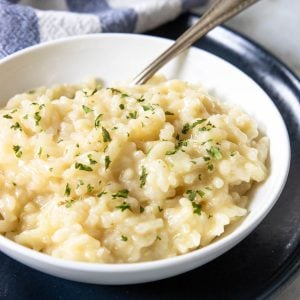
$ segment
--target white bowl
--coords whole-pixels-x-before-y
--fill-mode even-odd
[[[278,111],[268,96],[255,82],[229,63],[209,53],[192,47],[188,52],[174,60],[160,71],[169,78],[179,78],[193,82],[201,82],[213,94],[222,100],[238,104],[258,121],[259,126],[270,139],[270,174],[266,181],[258,187],[252,196],[249,213],[241,224],[235,230],[211,244],[203,248],[181,256],[151,262],[128,264],[102,264],[67,261],[54,258],[19,245],[0,235],[0,249],[9,256],[31,267],[49,274],[72,280],[91,283],[112,284],[121,284],[138,283],[162,279],[182,273],[200,266],[219,256],[234,246],[249,234],[262,220],[274,205],[282,190],[287,177],[290,159],[289,139],[285,125]],[[1,106],[4,106],[7,99],[17,93],[42,85],[47,86],[58,83],[72,83],[82,81],[85,77],[93,75],[105,80],[107,84],[117,80],[130,79],[135,75],[154,58],[173,42],[169,40],[141,35],[115,34],[99,34],[65,39],[32,47],[14,54],[0,62],[0,92]]]

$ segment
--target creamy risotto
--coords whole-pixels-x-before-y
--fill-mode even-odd
[[[259,133],[255,121],[237,107],[229,106],[214,99],[199,86],[176,80],[167,81],[160,76],[145,85],[131,87],[122,85],[109,88],[99,86],[95,80],[79,85],[65,85],[52,88],[41,88],[13,97],[0,112],[0,233],[15,242],[59,258],[82,261],[106,263],[122,263],[154,260],[183,254],[207,245],[215,238],[224,233],[225,226],[240,219],[247,214],[247,193],[254,183],[263,181],[268,176],[265,163],[268,152],[268,139]]]

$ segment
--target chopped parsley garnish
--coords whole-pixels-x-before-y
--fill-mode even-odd
[[[44,148],[40,147],[38,152],[38,156],[41,157],[43,149]]]
[[[15,153],[16,157],[20,158],[22,155],[21,147],[18,145],[13,145],[13,149]]]
[[[38,126],[41,120],[41,116],[40,116],[39,112],[35,112],[34,117],[35,121],[35,125]]]
[[[88,184],[87,187],[87,192],[90,193],[94,190],[94,187],[90,184]]]
[[[192,129],[198,125],[206,121],[206,119],[200,119],[196,121],[191,125],[188,123],[187,123],[183,126],[182,131],[183,134],[187,134],[190,129]]]
[[[19,122],[17,122],[9,128],[12,128],[10,129],[18,130],[22,131],[21,124],[20,126]]]
[[[212,139],[209,139],[209,140],[202,142],[201,145],[204,145],[209,142],[212,142]]]
[[[105,170],[108,169],[109,165],[110,165],[111,161],[109,156],[105,156]]]
[[[136,100],[138,101],[136,102],[144,102],[145,100],[144,96],[142,96]]]
[[[173,149],[175,150],[170,150],[165,153],[167,155],[172,155],[176,153],[177,151],[177,149]]]
[[[156,237],[156,240],[161,240],[161,238],[158,234]]]
[[[145,208],[141,206],[140,207],[140,213],[143,213],[145,210]]]
[[[127,119],[137,119],[138,114],[137,111],[133,111],[135,112],[129,112],[128,117],[127,115]]]
[[[173,150],[170,150],[165,153],[167,155],[172,155],[176,153],[177,151],[181,149],[184,153],[185,151],[181,148],[184,146],[186,147],[188,145],[188,141],[182,140],[180,140]]]
[[[49,170],[51,173],[53,171],[53,167],[50,167]]]
[[[66,208],[70,208],[73,204],[75,201],[74,199],[69,199],[71,200],[67,200],[63,203],[65,203],[65,206]]]
[[[191,124],[187,123],[183,126],[182,131],[183,134],[187,134],[190,129],[190,125]]]
[[[27,120],[28,118],[28,114],[24,115],[23,119]]]
[[[238,153],[235,151],[233,152],[231,152],[230,156],[232,157],[236,155]]]
[[[207,166],[208,170],[211,171],[215,168],[214,167],[213,164],[209,163]]]
[[[159,205],[158,207],[158,211],[161,212],[163,211],[163,207],[162,209]]]
[[[222,155],[219,148],[217,147],[212,146],[210,149],[206,149],[207,153],[212,157],[218,160],[221,160],[222,159]]]
[[[205,196],[205,192],[204,192],[201,190],[197,190],[197,194],[202,198]]]
[[[124,202],[120,205],[115,207],[121,210],[123,212],[127,209],[131,211],[131,208],[129,204],[125,202]]]
[[[71,190],[71,189],[68,183],[67,182],[67,186],[66,184],[64,195],[66,196],[70,196]]]
[[[191,201],[194,201],[197,195],[197,192],[192,190],[187,190],[186,193],[188,195],[188,199]]]
[[[106,142],[110,142],[111,140],[110,134],[109,133],[106,128],[102,127],[102,133],[103,141]]]
[[[195,214],[201,215],[201,212],[202,208],[201,204],[198,204],[194,202],[192,202],[193,212]]]
[[[119,107],[122,111],[123,110],[125,109],[125,105],[124,104],[120,104]]]
[[[156,109],[150,104],[146,105],[142,105],[144,111],[149,111],[149,110],[153,111]]]
[[[145,185],[146,181],[146,179],[148,175],[146,168],[143,166],[142,167],[142,173],[139,178],[140,182],[140,188],[141,188]]]
[[[120,94],[122,98],[129,97],[129,95],[123,92],[118,89],[114,88],[109,88],[108,87],[109,91],[110,89],[113,95],[116,94]]]
[[[96,117],[95,121],[94,125],[95,123],[95,128],[101,127],[100,126],[100,122],[101,122],[100,118],[102,117],[102,114],[100,114]]]
[[[75,165],[75,169],[78,169],[84,171],[93,171],[93,170],[90,166],[86,165],[85,165],[81,163],[76,162]]]
[[[200,128],[199,131],[209,131],[213,128],[215,128],[215,124],[214,126],[211,122],[208,122],[206,126],[205,124],[205,126]]]
[[[4,117],[2,118],[11,119],[12,119],[12,116],[8,115],[10,114],[6,114],[2,116]]]
[[[83,92],[85,96],[89,97],[95,94],[98,90],[96,87],[94,90],[88,89],[82,89],[82,93]]]
[[[112,194],[112,196],[114,199],[119,198],[127,198],[128,196],[129,191],[126,189],[122,189],[124,190],[121,190],[114,194]]]
[[[165,115],[174,115],[174,113],[167,111],[165,111]]]
[[[208,161],[212,159],[211,158],[207,156],[204,156],[203,159],[204,161]]]
[[[128,239],[128,237],[123,235],[122,234],[121,239],[122,241],[126,242]]]
[[[102,197],[100,196],[104,195],[108,193],[105,191],[103,191],[99,193],[98,192],[97,197]]]
[[[82,105],[82,108],[83,110],[86,114],[90,112],[94,112],[92,111],[94,110],[84,105]]]
[[[186,193],[188,196],[188,198],[190,201],[194,201],[197,195],[198,195],[202,198],[203,198],[205,194],[206,193],[201,190],[187,190]]]
[[[97,163],[97,161],[93,159],[92,154],[88,154],[88,158],[91,165],[93,165]]]

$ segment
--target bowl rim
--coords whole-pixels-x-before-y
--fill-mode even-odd
[[[113,263],[85,262],[68,260],[54,257],[48,254],[42,253],[17,243],[7,238],[0,234],[0,251],[2,246],[22,256],[35,261],[40,261],[45,264],[78,271],[114,273],[122,273],[144,271],[165,268],[174,265],[179,265],[208,256],[223,249],[226,251],[234,246],[256,228],[276,203],[286,183],[289,172],[291,156],[291,150],[289,137],[287,129],[282,117],[274,103],[261,87],[250,77],[245,73],[224,59],[209,52],[192,46],[190,51],[202,51],[207,53],[212,56],[216,57],[237,70],[247,77],[252,83],[266,95],[266,98],[274,108],[276,112],[278,120],[283,131],[285,140],[283,143],[286,148],[287,156],[283,166],[284,172],[280,174],[281,178],[281,184],[270,193],[272,201],[261,206],[261,211],[253,216],[245,228],[240,225],[227,235],[212,243],[202,248],[187,253],[172,257],[152,261],[129,263]],[[165,44],[174,42],[174,40],[155,36],[141,34],[115,33],[94,33],[96,34],[81,35],[50,41],[28,47],[1,59],[0,60],[0,68],[5,64],[17,58],[35,53],[45,48],[58,46],[66,43],[83,40],[88,40],[112,38],[155,39]]]

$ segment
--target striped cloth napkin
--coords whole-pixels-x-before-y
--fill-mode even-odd
[[[46,41],[77,35],[84,34],[104,32],[142,32],[156,27],[175,18],[182,13],[192,8],[203,5],[208,1],[206,0],[18,0],[0,0],[0,58],[4,57],[14,52],[32,45]]]

